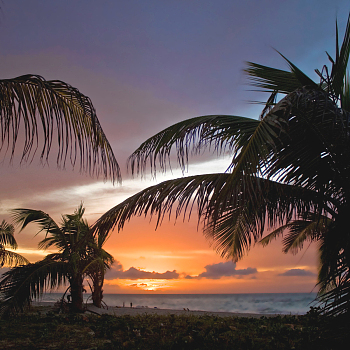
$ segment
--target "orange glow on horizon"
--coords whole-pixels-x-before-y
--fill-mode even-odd
[[[258,244],[254,246],[242,260],[232,267],[233,276],[225,274],[214,277],[197,277],[208,272],[211,266],[218,267],[228,262],[215,252],[203,235],[200,228],[197,231],[197,221],[195,217],[189,221],[165,222],[155,231],[155,221],[150,221],[141,217],[130,220],[121,232],[113,232],[103,248],[113,255],[116,261],[110,272],[106,274],[104,289],[105,293],[120,293],[191,294],[244,293],[307,292],[316,291],[315,287],[317,275],[317,261],[316,246],[312,246],[296,255],[282,253],[282,243],[278,240],[265,247]],[[43,252],[33,249],[19,251],[33,262],[42,259]],[[296,274],[307,271],[305,275],[282,275],[293,269]],[[126,275],[131,272],[144,273],[142,278]],[[126,274],[125,277],[116,277],[116,273]],[[163,278],[167,274],[172,275]]]

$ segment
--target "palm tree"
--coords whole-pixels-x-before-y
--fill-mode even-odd
[[[12,251],[6,250],[6,246],[16,250],[18,246],[14,236],[14,225],[8,224],[4,219],[0,225],[0,266],[2,267],[5,265],[10,266],[14,266],[27,264],[30,262],[26,258]]]
[[[43,249],[54,248],[59,251],[48,255],[42,261],[24,266],[17,267],[4,274],[0,283],[1,309],[4,314],[13,311],[19,311],[33,299],[40,297],[45,290],[55,288],[68,282],[72,299],[71,308],[73,312],[83,312],[83,285],[84,277],[94,269],[97,270],[101,260],[101,256],[94,256],[95,243],[88,224],[83,218],[84,210],[82,205],[71,215],[63,215],[60,226],[47,214],[42,211],[27,209],[14,209],[14,218],[16,223],[21,225],[22,230],[31,222],[35,222],[40,225],[40,230],[46,233],[45,238],[39,242],[39,248]]]
[[[31,161],[37,150],[41,148],[40,155],[41,162],[48,162],[49,154],[54,145],[54,140],[57,136],[58,151],[57,156],[57,165],[64,169],[68,159],[74,168],[75,163],[80,162],[80,170],[98,175],[101,171],[105,178],[110,177],[114,180],[121,181],[120,170],[110,145],[101,127],[94,108],[90,99],[75,88],[61,81],[46,81],[43,77],[36,75],[24,75],[16,78],[0,80],[0,150],[9,151],[13,160],[17,142],[21,134],[24,133],[24,138],[21,162]]]
[[[247,250],[264,237],[267,229],[280,229],[262,243],[267,243],[274,237],[284,233],[294,251],[302,247],[306,240],[319,241],[320,253],[320,266],[318,282],[323,300],[326,304],[325,311],[336,314],[350,311],[350,231],[348,227],[350,208],[350,87],[347,69],[350,47],[350,15],[342,45],[338,45],[338,28],[336,28],[336,54],[334,59],[327,53],[332,66],[330,71],[325,65],[321,71],[315,70],[320,80],[315,82],[282,55],[289,67],[289,72],[249,62],[245,71],[256,88],[270,94],[259,119],[228,115],[212,115],[193,118],[174,124],[145,141],[129,158],[132,173],[144,172],[148,164],[155,173],[158,164],[165,172],[172,148],[176,148],[179,165],[183,170],[191,152],[196,153],[208,147],[214,148],[217,152],[228,151],[232,152],[232,160],[225,173],[199,175],[170,180],[145,189],[111,209],[98,220],[95,226],[96,232],[108,232],[116,227],[120,230],[133,215],[157,215],[157,226],[175,206],[175,215],[191,215],[193,208],[197,208],[199,220],[203,222],[205,235],[215,242],[216,249],[224,257],[236,261],[242,258]]]
[[[103,246],[109,236],[100,233],[97,237],[89,236],[93,239],[89,242],[89,256],[93,258],[91,262],[86,269],[86,274],[90,278],[92,282],[92,286],[90,285],[92,296],[93,305],[99,308],[103,307],[102,306],[103,292],[103,288],[105,272],[111,267],[114,262],[114,257],[105,250],[104,251]]]

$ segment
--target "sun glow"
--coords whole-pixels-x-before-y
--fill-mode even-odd
[[[175,280],[170,280],[172,281],[161,279],[139,279],[135,280],[121,279],[116,279],[112,280],[106,280],[105,283],[110,286],[115,286],[117,285],[123,289],[127,289],[127,290],[136,292],[145,291],[163,291],[173,287]]]

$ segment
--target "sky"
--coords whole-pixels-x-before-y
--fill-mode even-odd
[[[43,210],[59,221],[62,214],[71,214],[82,201],[86,209],[86,219],[92,224],[105,212],[128,197],[147,187],[163,180],[186,175],[225,171],[229,163],[229,155],[204,154],[191,160],[184,175],[174,162],[171,171],[156,176],[132,177],[126,166],[128,156],[147,138],[176,122],[199,115],[226,114],[258,118],[261,106],[248,102],[267,98],[264,94],[252,90],[243,72],[246,60],[286,70],[286,64],[276,51],[280,52],[311,77],[317,79],[314,69],[321,69],[328,61],[325,50],[334,56],[336,18],[342,38],[350,8],[349,1],[333,0],[288,1],[280,0],[231,1],[189,0],[105,1],[2,0],[0,17],[0,79],[12,78],[25,74],[38,74],[49,80],[63,80],[91,98],[102,126],[122,170],[123,184],[119,185],[79,173],[79,167],[58,170],[54,158],[43,168],[38,154],[31,164],[19,164],[17,155],[11,163],[8,153],[0,152],[0,219],[11,221],[9,209],[24,208]],[[315,292],[318,261],[316,244],[308,246],[296,255],[283,254],[281,241],[276,241],[267,247],[257,245],[238,263],[222,259],[205,238],[194,214],[190,220],[165,220],[157,230],[155,221],[142,217],[132,218],[122,231],[112,233],[104,248],[114,256],[116,262],[107,274],[104,289],[106,293],[236,293]],[[49,253],[37,250],[37,244],[44,234],[36,235],[38,227],[33,224],[15,236],[20,246],[17,251],[33,262]]]

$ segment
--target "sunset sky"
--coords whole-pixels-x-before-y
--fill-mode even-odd
[[[9,210],[15,208],[42,209],[59,222],[61,214],[71,214],[82,201],[86,209],[86,217],[91,225],[105,212],[129,196],[159,181],[184,175],[174,162],[172,171],[152,177],[132,177],[126,167],[127,158],[144,140],[173,123],[195,116],[213,114],[230,114],[258,118],[261,107],[248,102],[267,98],[263,94],[251,91],[243,72],[247,60],[285,70],[286,65],[275,49],[284,55],[312,78],[317,80],[314,68],[321,69],[328,61],[325,50],[334,56],[336,17],[342,39],[350,7],[349,0],[312,0],[308,1],[260,0],[249,1],[223,0],[109,0],[102,1],[2,0],[0,16],[0,80],[26,74],[38,74],[49,80],[62,80],[72,85],[91,98],[102,126],[111,144],[122,171],[123,185],[116,185],[79,173],[79,167],[57,170],[54,153],[49,166],[41,167],[38,154],[31,164],[20,165],[16,156],[12,164],[5,152],[0,152],[0,219],[11,220]],[[204,237],[194,214],[190,220],[167,220],[155,231],[156,222],[148,217],[133,218],[120,233],[114,231],[104,248],[115,257],[116,262],[106,276],[105,293],[226,293],[313,292],[317,275],[317,246],[312,245],[296,255],[283,255],[281,242],[277,241],[265,248],[257,245],[237,264],[222,259]],[[229,163],[229,155],[218,157],[209,152],[191,162],[185,175],[224,171]],[[16,236],[19,246],[18,251],[34,262],[48,253],[37,250],[37,243],[43,236],[34,236],[38,228],[34,224]]]

